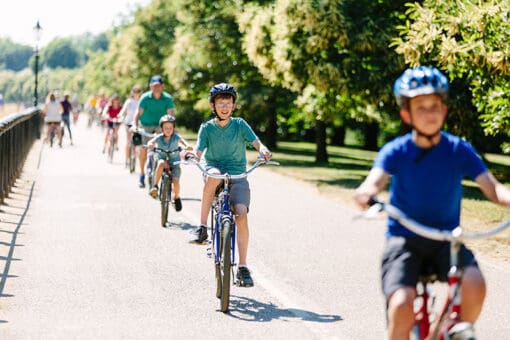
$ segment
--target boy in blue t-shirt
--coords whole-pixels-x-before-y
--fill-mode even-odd
[[[459,224],[462,194],[462,179],[466,176],[476,181],[487,198],[498,204],[510,207],[510,190],[495,179],[471,145],[460,138],[441,131],[447,112],[446,98],[448,91],[448,79],[436,68],[421,66],[406,70],[395,82],[394,91],[402,120],[412,127],[412,132],[391,141],[381,149],[369,174],[356,191],[355,199],[361,207],[366,208],[371,200],[384,188],[391,178],[390,193],[390,203],[418,222],[441,229],[452,230]],[[449,243],[433,241],[417,236],[391,218],[388,221],[387,239],[382,261],[382,288],[387,300],[388,316],[388,339],[407,339],[414,323],[413,301],[416,295],[416,286],[421,260],[436,264],[438,279],[446,282],[449,266]],[[462,301],[461,310],[461,320],[475,323],[481,311],[486,291],[485,282],[472,252],[463,246],[459,254],[464,273],[461,286]]]
[[[170,162],[180,161],[180,153],[179,146],[183,145],[186,150],[192,150],[192,148],[185,139],[175,132],[175,117],[166,115],[159,120],[159,125],[162,131],[163,132],[150,140],[147,145],[149,150],[153,150],[156,147],[169,151],[175,151],[170,156]],[[174,195],[174,204],[176,211],[182,211],[182,203],[180,197],[180,178],[181,170],[179,164],[175,165],[171,165],[172,171],[172,184]],[[157,198],[158,194],[158,188],[159,182],[162,176],[165,163],[166,155],[160,152],[158,162],[154,166],[155,171],[154,176],[154,186],[150,189],[149,193],[153,198]]]
[[[238,92],[230,85],[223,82],[212,87],[209,93],[209,105],[216,117],[202,124],[199,131],[195,157],[198,161],[205,150],[206,165],[210,171],[219,173],[240,174],[246,170],[246,143],[252,144],[256,150],[268,160],[271,158],[271,153],[260,141],[246,121],[241,118],[235,118],[231,117],[234,110]],[[254,286],[250,271],[247,267],[247,255],[249,234],[247,213],[250,202],[250,190],[248,182],[245,178],[233,180],[231,188],[231,200],[235,215],[235,220],[237,227],[237,241],[239,252],[239,269],[237,275],[241,287],[249,287]],[[216,189],[222,180],[208,177],[204,186],[202,200],[200,225],[195,232],[194,242],[201,243],[208,239],[207,230],[207,220]]]

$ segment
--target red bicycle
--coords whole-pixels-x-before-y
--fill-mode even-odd
[[[433,312],[435,297],[428,285],[438,278],[434,275],[426,274],[420,277],[417,286],[417,294],[414,305],[415,309],[415,322],[411,334],[411,339],[422,340],[475,340],[475,335],[473,323],[461,321],[460,318],[462,297],[460,293],[460,286],[463,273],[458,266],[458,254],[463,241],[467,239],[480,239],[489,237],[502,231],[510,226],[510,219],[488,231],[476,233],[464,233],[460,226],[451,231],[438,229],[424,225],[412,219],[399,209],[389,204],[374,200],[371,206],[365,214],[367,218],[374,217],[378,212],[383,211],[411,231],[423,237],[434,240],[450,242],[450,270],[448,274],[448,293],[443,307],[438,315]]]

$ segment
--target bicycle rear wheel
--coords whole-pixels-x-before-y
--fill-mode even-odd
[[[160,190],[161,212],[161,221],[162,227],[165,227],[168,220],[169,203],[170,203],[172,186],[171,179],[166,175],[165,174],[162,178]]]
[[[230,292],[231,258],[231,245],[232,247],[231,238],[231,221],[227,220],[222,221],[222,225],[220,234],[221,238],[221,247],[220,272],[220,276],[222,281],[221,288],[221,292],[220,307],[222,312],[227,312],[229,308]]]

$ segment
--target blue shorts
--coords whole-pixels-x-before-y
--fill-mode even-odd
[[[423,267],[427,268],[427,274],[436,274],[439,281],[446,282],[448,278],[448,274],[450,267],[450,243],[431,240],[420,237],[412,237],[392,236],[387,239],[383,254],[381,266],[382,286],[383,291],[386,297],[388,297],[399,288],[408,287],[415,287],[421,274],[423,275]],[[462,245],[459,251],[459,264],[460,268],[471,266],[479,267],[472,252],[463,245]]]

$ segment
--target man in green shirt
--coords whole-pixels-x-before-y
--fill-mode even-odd
[[[175,117],[174,110],[174,102],[172,96],[163,90],[163,81],[161,75],[155,75],[149,80],[150,90],[146,92],[141,96],[136,114],[133,123],[133,128],[136,132],[140,125],[147,133],[155,133],[159,131],[159,121],[162,116],[167,115]],[[145,146],[150,138],[143,136],[142,139],[142,146],[139,153],[140,172],[139,187],[145,187],[145,167],[147,159],[147,151]]]

